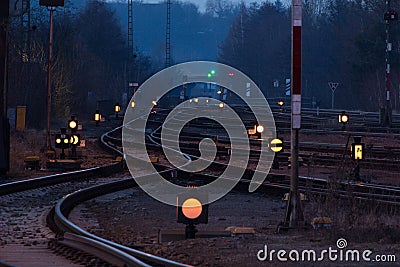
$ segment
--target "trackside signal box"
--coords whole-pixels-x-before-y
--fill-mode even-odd
[[[207,198],[197,196],[196,194],[190,195],[186,194],[182,194],[177,196],[177,222],[180,223],[186,224],[185,233],[185,239],[194,239],[196,234],[197,230],[195,226],[197,224],[204,223],[208,223],[208,205],[202,203],[206,203]]]
[[[358,144],[354,143],[353,142],[351,150],[352,154],[352,158],[355,160],[363,160],[363,158],[364,144],[362,143]]]
[[[279,138],[273,138],[269,140],[269,144],[268,145],[271,150],[272,151],[276,153],[284,151],[283,150],[283,140]]]
[[[64,133],[57,133],[55,137],[55,146],[56,148],[65,149],[69,148],[70,142],[69,138],[70,138],[68,134]]]
[[[363,143],[361,143],[361,137],[354,137],[354,143],[352,143],[351,148],[351,154],[353,159],[356,160],[363,160],[364,156],[364,150],[365,144]]]
[[[203,201],[196,197],[178,196],[177,200],[178,204],[177,209],[177,223],[191,224],[195,225],[196,224],[204,223],[204,224],[208,223],[208,204],[202,204]]]
[[[398,12],[391,10],[386,12],[385,12],[384,16],[384,20],[398,20]]]

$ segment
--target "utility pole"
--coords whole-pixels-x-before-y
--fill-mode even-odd
[[[135,57],[134,48],[134,43],[133,22],[133,0],[128,0],[128,43],[127,74],[127,81],[126,85],[127,87],[126,91],[128,100],[130,100],[131,96],[129,91],[131,86],[133,82],[132,80],[133,78],[133,65]]]
[[[9,13],[9,0],[2,0],[0,3],[0,152],[0,175],[4,175],[9,169],[10,136],[9,129],[9,123],[7,117],[7,36]]]
[[[299,164],[298,160],[299,154],[299,131],[301,127],[301,74],[302,60],[301,56],[302,50],[302,0],[292,0],[292,49],[291,94],[292,99],[291,104],[291,123],[292,127],[291,134],[291,174],[289,198],[288,200],[284,223],[285,227],[295,228],[299,226],[299,222],[304,220],[303,215],[298,188],[298,174]]]
[[[171,66],[171,45],[170,41],[171,35],[170,29],[171,31],[171,0],[167,0],[167,13],[166,32],[166,56],[165,67],[167,67]]]
[[[46,131],[46,147],[48,150],[52,150],[50,131],[50,127],[51,107],[51,76],[52,58],[52,54],[53,32],[53,14],[55,10],[55,8],[50,6],[48,9],[50,12],[50,20],[49,41],[48,56],[47,77],[47,110]]]
[[[46,149],[49,151],[53,150],[51,143],[50,128],[51,106],[51,79],[52,57],[53,35],[53,20],[54,12],[57,6],[64,6],[64,0],[40,0],[39,5],[48,7],[46,8],[50,11],[49,42],[48,54],[47,77],[47,103],[46,138]]]

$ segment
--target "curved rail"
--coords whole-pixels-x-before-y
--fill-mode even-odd
[[[60,243],[86,252],[96,256],[108,262],[118,266],[152,266],[147,263],[159,265],[181,267],[190,265],[183,264],[127,247],[92,234],[84,230],[68,220],[68,216],[74,207],[85,201],[104,195],[123,190],[136,186],[134,179],[129,178],[127,179],[101,185],[95,186],[77,191],[66,196],[58,202],[48,218],[49,223],[55,232],[59,232],[62,237]],[[122,153],[113,142],[121,143],[120,139],[111,137],[111,133],[119,130],[122,126],[102,135],[101,142],[110,150],[122,156]]]
[[[126,189],[136,185],[133,179],[129,179],[100,185],[77,191],[65,197],[59,201],[55,207],[55,214],[54,221],[60,231],[64,232],[71,233],[77,236],[85,237],[88,243],[94,245],[101,247],[109,254],[111,252],[119,251],[127,254],[141,260],[144,265],[137,265],[140,266],[149,266],[143,262],[148,262],[154,264],[160,264],[164,266],[178,266],[182,267],[187,265],[176,262],[127,247],[94,235],[80,228],[70,221],[67,218],[72,209],[77,205],[87,200],[103,195],[108,194]]]

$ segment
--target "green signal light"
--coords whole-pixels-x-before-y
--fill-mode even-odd
[[[207,74],[208,78],[210,78],[216,74],[216,71],[215,70],[211,70],[208,74],[208,76]]]

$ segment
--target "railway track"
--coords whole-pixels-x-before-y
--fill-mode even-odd
[[[17,266],[21,264],[27,266],[76,266],[70,262],[51,254],[47,248],[48,246],[58,254],[64,255],[78,264],[84,264],[88,266],[104,266],[106,261],[113,266],[188,266],[138,251],[133,251],[126,247],[116,244],[110,245],[109,241],[97,238],[93,236],[87,237],[80,232],[77,227],[74,228],[67,218],[69,212],[75,203],[94,197],[102,193],[113,192],[109,190],[121,190],[134,185],[133,179],[107,178],[92,179],[97,176],[103,177],[121,171],[123,163],[119,162],[106,166],[68,173],[55,175],[7,184],[0,185],[1,198],[1,206],[5,207],[1,212],[2,218],[12,218],[2,220],[1,245],[5,246],[1,249],[9,256],[4,262],[0,262],[0,266]],[[122,153],[109,144],[108,135],[104,134],[101,138],[102,142],[112,153]],[[56,234],[48,231],[44,220]],[[28,258],[18,257],[21,253],[27,255]],[[17,265],[6,263],[15,261]],[[51,210],[47,218],[45,215]],[[2,252],[1,261],[4,257]]]
[[[326,194],[328,189],[335,188],[334,193],[343,197],[349,197],[348,191],[351,191],[353,197],[363,200],[374,201],[399,206],[399,187],[376,184],[378,185],[357,182],[345,181],[334,182],[327,179],[321,179],[303,176],[299,178],[302,183],[301,190],[319,194]],[[192,141],[194,140],[198,141],[203,137],[212,137],[212,135],[202,135],[198,130],[196,133],[189,136],[180,136],[184,142],[180,143],[181,150],[188,154],[191,158],[196,159],[199,157],[198,153],[198,144],[186,143],[185,140],[187,138]],[[275,188],[279,187],[287,190],[289,187],[289,180],[287,175],[276,175],[272,174],[267,178],[270,183],[262,186],[269,187],[271,186]],[[343,154],[344,147],[338,144],[334,145],[328,144],[318,144],[323,148],[330,152]],[[208,170],[220,170],[226,168],[226,163],[222,162],[212,162]],[[158,144],[161,144],[160,131],[162,126],[158,126],[150,135]],[[250,183],[249,178],[252,177],[252,171],[248,169],[242,179],[243,184]],[[207,173],[199,179],[205,181],[205,180],[212,181],[217,178]],[[332,158],[332,156],[326,156],[325,161],[329,163],[337,163],[341,160],[329,160],[326,158]],[[228,155],[227,149],[224,145],[218,152]],[[315,143],[303,143],[312,149]],[[375,149],[383,154],[382,147],[376,147]],[[179,176],[185,177],[187,174],[177,172]],[[377,165],[382,165],[384,161],[380,160]],[[398,167],[394,163],[393,168]],[[260,152],[252,151],[256,154]],[[337,149],[334,152],[333,148]],[[388,150],[393,153],[393,150]],[[385,169],[388,166],[384,165]]]
[[[320,109],[317,114],[316,109],[302,109],[302,132],[306,133],[333,134],[345,134],[371,136],[379,137],[391,134],[396,137],[400,137],[400,114],[393,114],[393,118],[391,127],[381,126],[379,122],[379,114],[375,112],[350,111],[346,111],[350,118],[345,131],[342,130],[342,125],[338,121],[338,115],[341,114],[342,110],[334,110]],[[273,113],[277,130],[280,132],[285,132],[290,131],[291,127],[290,125],[291,117],[290,108],[281,109],[281,108],[272,106],[271,109]],[[234,107],[244,123],[247,127],[251,127],[255,124],[255,119],[252,113],[248,108],[244,108],[240,106]],[[186,117],[193,117],[193,115],[190,108],[187,109]],[[208,127],[219,127],[215,124],[211,123]],[[195,126],[196,124],[196,120],[190,123],[190,125]],[[161,112],[160,115],[167,116],[166,112]]]
[[[94,242],[101,242],[120,250],[144,262],[145,263],[150,260],[145,253],[135,250],[95,236],[78,227],[66,219],[70,211],[77,205],[89,199],[93,199],[97,196],[108,194],[122,190],[134,185],[132,179],[102,186],[97,186],[90,189],[86,189],[68,196],[58,203],[55,209],[55,216],[54,223],[57,227],[57,231],[66,232],[64,239],[60,242],[76,247],[80,247],[80,245],[73,244],[77,239],[76,235],[84,238],[84,243],[91,239]],[[338,197],[350,199],[355,199],[360,202],[378,203],[393,206],[399,204],[399,192],[397,188],[390,188],[383,186],[379,186],[357,183],[358,184],[342,183],[336,184],[335,189],[327,189],[329,184],[327,180],[307,177],[301,177],[300,191],[308,195],[326,195],[328,190],[330,190]],[[286,176],[276,176],[272,175],[260,188],[260,192],[276,193],[276,189],[285,191],[289,188]],[[236,189],[246,192],[250,180],[243,178]],[[217,178],[210,175],[199,175],[195,178],[204,182],[211,181]],[[156,260],[164,261],[164,259],[158,257],[151,259],[152,264],[158,264],[167,265],[165,262],[161,263]],[[179,263],[172,262],[173,266],[180,266]],[[113,136],[114,141],[119,138]],[[350,190],[353,193],[349,194]]]
[[[300,152],[300,156],[305,163],[315,166],[340,166],[344,160],[351,165],[350,152],[349,144],[336,144],[320,142],[299,142]],[[373,145],[367,144],[364,150],[365,159],[359,163],[362,169],[380,169],[395,172],[400,172],[400,147],[396,146]],[[180,141],[186,143],[182,147],[183,151],[189,154],[198,155],[198,142],[204,138],[214,138],[216,136],[212,134],[202,134],[200,131],[201,127],[196,128],[189,128],[193,131],[187,130],[181,133],[180,137]],[[230,145],[228,136],[218,135],[217,155],[228,157]],[[288,164],[290,155],[290,144],[283,142],[283,151],[277,155],[280,163]],[[249,140],[252,147],[250,154],[250,158],[258,158],[260,154],[259,145],[259,141],[255,140]],[[164,142],[174,142],[172,138],[167,140],[169,134],[164,134]],[[153,137],[159,140],[161,135],[158,131]],[[246,142],[243,138],[243,144]],[[192,132],[198,132],[195,134]],[[242,152],[247,152],[247,150]]]
[[[75,173],[41,178],[34,181],[1,185],[0,190],[3,196],[0,200],[6,199],[5,203],[15,203],[16,212],[24,213],[21,202],[30,198],[29,194],[37,189],[45,195],[49,195],[53,197],[45,203],[39,205],[42,209],[42,214],[62,195],[69,194],[58,202],[48,217],[47,222],[56,233],[56,238],[50,242],[52,248],[68,247],[67,251],[72,250],[72,254],[76,255],[78,250],[84,255],[93,255],[117,266],[148,266],[153,265],[176,266],[185,266],[185,265],[135,250],[98,237],[78,227],[68,220],[68,215],[75,206],[87,200],[134,186],[134,179],[118,179],[118,181],[109,182],[99,185],[88,181],[78,182],[74,180],[83,180],[95,175],[103,176],[105,172],[110,173],[121,170],[122,163],[115,164]],[[333,187],[328,180],[305,177],[301,177],[300,190],[308,194],[326,195],[328,190],[340,197],[347,198],[354,198],[360,201],[365,201],[394,206],[399,206],[399,197],[400,193],[397,187],[356,183],[335,183]],[[260,191],[282,190],[282,192],[288,189],[287,177],[283,175],[270,175],[265,183],[260,187]],[[121,154],[120,150],[122,142],[117,129],[102,136],[101,140],[111,152]],[[243,177],[237,188],[247,189],[250,179],[251,171],[247,169],[247,174]],[[205,182],[215,180],[216,176],[201,174],[196,174],[196,179]],[[19,218],[13,231],[18,231],[18,225],[31,220],[29,216]],[[59,194],[53,194],[54,187],[53,183],[59,184],[62,189]],[[78,191],[71,193],[65,183],[72,183]],[[214,162],[215,168],[221,169],[226,164]],[[36,194],[39,199],[46,201],[42,194]],[[158,168],[170,170],[168,166],[160,166]],[[157,131],[152,131],[152,137],[154,138]],[[44,234],[43,238],[49,238],[48,234]],[[40,228],[36,234],[42,234]],[[189,158],[197,158],[193,154]],[[50,186],[44,190],[43,186]],[[178,169],[178,178],[181,173]],[[26,229],[25,233],[31,234]],[[36,235],[30,235],[35,239]],[[31,240],[32,244],[36,240]]]

